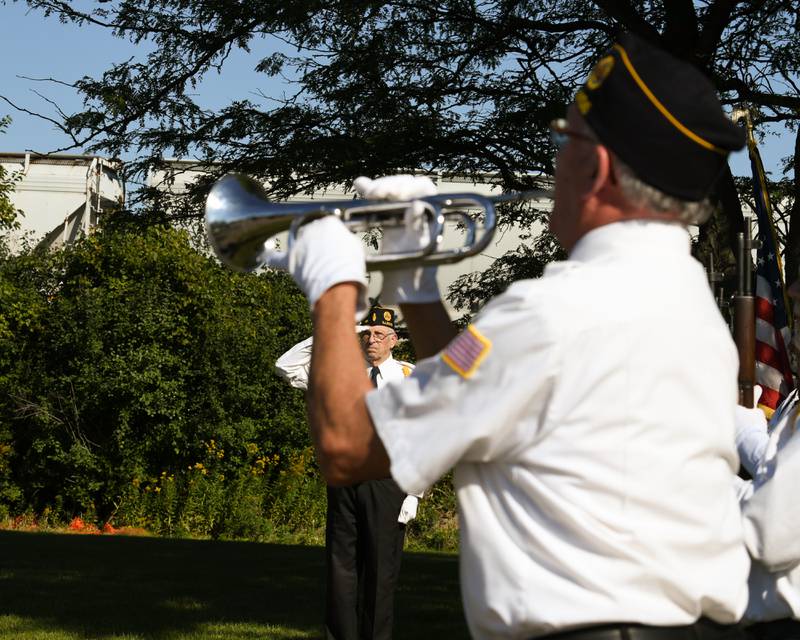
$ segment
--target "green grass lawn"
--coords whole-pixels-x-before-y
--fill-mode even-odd
[[[324,552],[323,548],[249,543],[106,536],[65,535],[0,531],[0,638],[19,640],[76,640],[81,639],[124,640],[274,640],[320,638],[324,596]],[[401,640],[437,637],[455,640],[468,637],[459,595],[456,556],[405,552],[396,603],[395,639]]]

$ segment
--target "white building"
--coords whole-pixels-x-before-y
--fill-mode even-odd
[[[120,162],[91,155],[41,155],[29,153],[0,153],[0,163],[8,174],[22,176],[11,195],[12,204],[24,213],[19,219],[22,229],[9,235],[12,250],[25,240],[34,243],[43,242],[48,246],[56,247],[74,240],[81,235],[88,235],[97,224],[101,214],[123,207],[125,198],[124,184],[119,176]]]

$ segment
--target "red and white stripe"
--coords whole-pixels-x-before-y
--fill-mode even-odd
[[[790,337],[788,327],[778,331],[774,324],[774,290],[762,275],[758,274],[756,278],[756,355],[756,381],[763,389],[759,404],[763,409],[774,410],[793,388],[787,346]]]

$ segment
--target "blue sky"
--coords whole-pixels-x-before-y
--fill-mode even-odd
[[[132,56],[145,57],[148,45],[138,45],[112,36],[108,30],[92,25],[79,26],[63,24],[53,17],[45,18],[41,12],[29,10],[25,2],[10,2],[5,5],[0,1],[0,93],[20,107],[58,119],[55,109],[35,92],[56,103],[67,113],[79,110],[82,105],[72,89],[50,82],[39,82],[21,78],[53,78],[66,82],[72,82],[84,76],[99,77],[112,63],[126,60]],[[253,44],[264,49],[251,54],[237,50],[230,55],[222,75],[213,72],[207,75],[197,91],[201,105],[210,108],[218,108],[228,103],[231,97],[251,96],[256,101],[263,99],[255,95],[256,89],[270,96],[279,97],[289,89],[279,81],[272,80],[251,70],[261,55],[266,55],[268,46],[275,46],[281,43],[261,41]],[[13,120],[6,132],[0,136],[0,151],[30,151],[49,152],[67,145],[71,142],[50,122],[14,110],[7,102],[0,100],[0,115],[10,115]],[[77,7],[91,3],[72,2]]]
[[[113,37],[101,27],[64,25],[52,18],[44,18],[40,12],[29,11],[25,2],[0,2],[0,93],[21,107],[46,114],[57,119],[54,108],[33,92],[37,91],[69,112],[80,108],[80,103],[69,88],[50,83],[34,82],[17,77],[43,78],[50,77],[69,82],[86,75],[97,76],[112,63],[144,52],[127,41]],[[227,63],[221,76],[215,74],[209,75],[198,90],[199,99],[204,106],[213,108],[225,104],[231,96],[243,96],[258,89],[267,95],[278,96],[286,90],[279,82],[269,81],[251,70],[259,56],[236,52]],[[68,140],[51,123],[13,110],[7,103],[0,101],[0,115],[10,114],[14,121],[0,138],[0,151],[52,151],[68,144]],[[774,176],[778,176],[781,158],[790,154],[794,145],[794,135],[790,132],[771,132],[760,148],[765,167]],[[731,165],[734,175],[751,175],[745,151],[732,155]]]

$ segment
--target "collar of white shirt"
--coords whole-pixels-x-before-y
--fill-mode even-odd
[[[608,255],[632,254],[641,252],[686,255],[690,253],[690,236],[682,224],[656,221],[632,220],[605,225],[589,232],[577,242],[569,256],[570,261],[586,262]]]
[[[383,378],[385,377],[384,372],[384,367],[392,365],[389,364],[395,362],[392,356],[388,355],[390,356],[379,365],[377,365],[381,377]],[[370,373],[374,365],[367,363],[367,369],[368,373]]]

